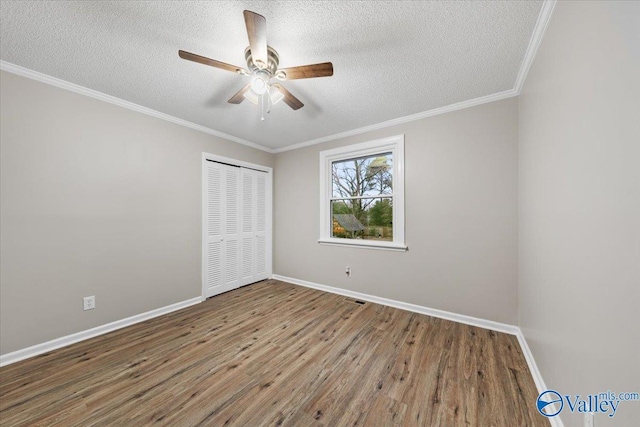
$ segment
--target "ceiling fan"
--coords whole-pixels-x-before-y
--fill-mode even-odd
[[[282,81],[329,76],[333,76],[333,64],[329,62],[279,69],[279,56],[276,50],[267,44],[266,33],[266,20],[263,16],[245,9],[244,16],[250,46],[245,49],[246,69],[191,53],[179,49],[179,56],[184,59],[196,62],[236,73],[245,76],[252,76],[251,81],[230,98],[228,102],[234,104],[240,104],[245,98],[257,105],[261,102],[264,111],[264,103],[273,105],[282,100],[294,110],[301,108],[304,104],[279,83],[270,83],[273,78]],[[264,120],[264,113],[260,119]]]

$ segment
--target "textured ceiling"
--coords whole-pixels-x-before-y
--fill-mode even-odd
[[[436,2],[397,1],[218,1],[214,2],[116,1],[40,2],[1,1],[1,59],[5,61],[110,95],[270,148],[278,148],[513,89],[542,5],[542,1],[458,1]],[[261,123],[259,108],[248,102],[233,105],[226,102],[250,78],[180,59],[176,52],[181,49],[240,66],[246,66],[243,53],[248,43],[242,12],[245,8],[266,16],[268,41],[280,54],[281,68],[328,61],[334,62],[334,77],[283,82],[285,86],[306,105],[296,112],[282,103],[275,105],[265,121]]]

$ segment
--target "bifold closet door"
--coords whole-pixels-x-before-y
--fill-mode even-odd
[[[241,281],[242,285],[256,282],[268,278],[267,262],[267,234],[268,230],[267,223],[267,173],[250,169],[242,168],[241,173],[242,203],[241,238],[242,249],[241,264]]]
[[[205,284],[206,288],[205,293],[208,297],[236,288],[240,286],[240,257],[241,253],[240,232],[240,168],[207,161],[207,170],[205,183],[206,205],[205,228]]]

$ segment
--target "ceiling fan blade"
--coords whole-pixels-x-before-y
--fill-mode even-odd
[[[245,99],[244,95],[250,88],[250,84],[247,84],[229,99],[228,102],[234,104],[239,104]]]
[[[277,71],[284,71],[285,75],[285,80],[290,80],[310,78],[332,76],[333,74],[333,66],[331,62],[308,65],[294,67],[282,69]]]
[[[304,104],[287,90],[282,86],[278,84],[271,85],[275,87],[284,95],[283,101],[290,107],[294,110],[298,110],[300,108],[304,106]]]
[[[260,68],[265,68],[268,63],[267,48],[266,25],[266,20],[263,16],[253,12],[247,10],[243,11],[249,42],[253,62]]]
[[[185,51],[179,50],[179,56],[183,59],[207,65],[229,71],[241,74],[245,73],[248,74],[248,71],[247,71],[241,67],[239,67],[219,61],[218,61]]]

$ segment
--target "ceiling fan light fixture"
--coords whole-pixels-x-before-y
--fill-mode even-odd
[[[251,89],[255,94],[260,95],[264,94],[269,88],[268,82],[270,77],[268,73],[263,71],[257,71],[251,81],[250,86]]]
[[[269,95],[271,102],[272,105],[274,105],[281,101],[284,97],[284,93],[283,95],[274,84],[269,87]]]
[[[260,95],[259,95],[255,93],[251,90],[247,90],[243,95],[245,99],[246,99],[255,105],[258,105]]]

